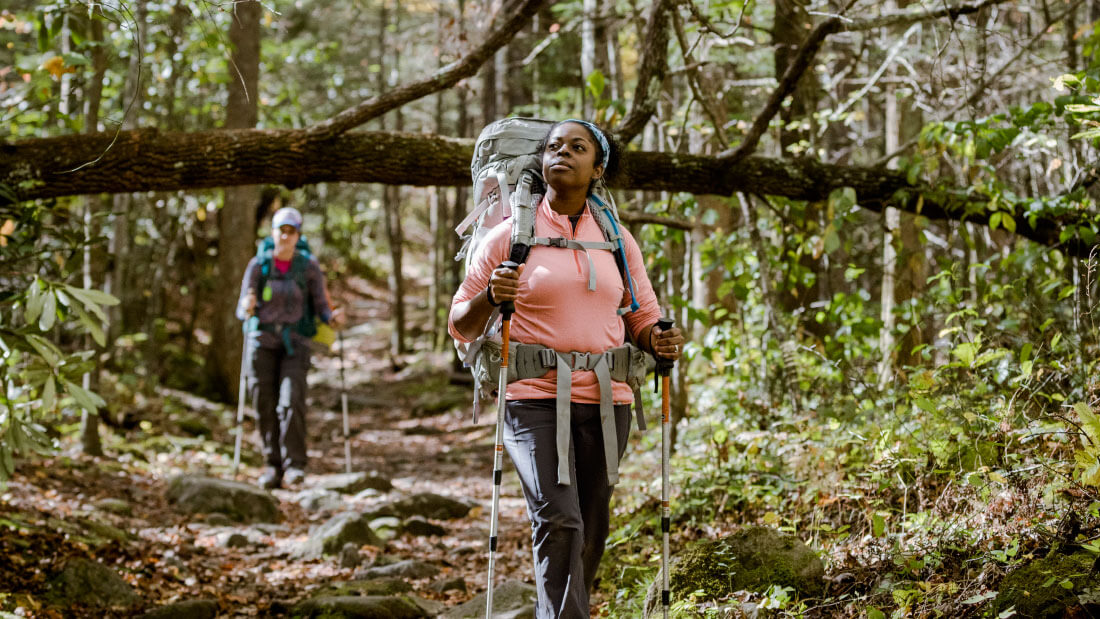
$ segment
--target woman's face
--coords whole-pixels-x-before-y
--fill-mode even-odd
[[[592,135],[586,127],[573,122],[567,122],[559,125],[553,129],[547,139],[545,148],[542,154],[543,175],[546,183],[556,189],[575,188],[588,188],[592,181],[601,177],[604,171],[602,165],[597,163],[598,147]]]
[[[273,231],[272,235],[275,242],[275,253],[282,254],[292,251],[299,238],[299,232],[293,225],[281,225],[278,229]]]

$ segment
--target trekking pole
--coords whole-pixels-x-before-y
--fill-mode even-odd
[[[657,358],[656,370],[661,382],[662,406],[662,480],[661,519],[662,541],[662,583],[661,600],[664,619],[668,619],[670,602],[669,575],[669,535],[671,519],[669,483],[670,465],[670,372],[676,362],[661,358]],[[656,323],[663,333],[673,327],[673,321],[663,317]]]
[[[498,389],[498,407],[495,436],[493,482],[490,534],[490,550],[488,568],[488,581],[485,618],[491,619],[492,613],[495,557],[498,541],[499,502],[504,448],[503,441],[503,429],[506,403],[505,396],[507,381],[509,351],[510,319],[515,310],[514,303],[510,301],[500,303],[502,322],[501,336],[502,342]],[[518,268],[518,263],[509,260],[500,265],[514,270]]]
[[[343,350],[344,350],[344,342],[342,329],[338,331],[339,343],[340,376],[343,431],[345,462],[345,473],[351,473],[351,459],[349,437],[349,425],[347,391],[345,384],[345,370]]]
[[[249,320],[245,320],[243,327],[243,342],[239,381],[237,414],[236,419],[235,440],[232,470],[232,476],[235,481],[239,471],[240,458],[242,446],[244,410],[246,403],[246,371],[249,351],[248,332]]]

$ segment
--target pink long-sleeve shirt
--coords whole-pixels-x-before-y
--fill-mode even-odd
[[[582,352],[599,353],[624,343],[624,320],[617,313],[618,307],[629,305],[630,297],[610,250],[589,250],[596,274],[596,290],[588,291],[589,263],[582,251],[556,247],[533,246],[520,277],[515,312],[511,319],[510,336],[514,342],[544,345],[561,352]],[[469,300],[486,288],[493,270],[508,258],[510,250],[511,220],[505,220],[491,230],[471,262],[467,273],[452,302],[452,306]],[[641,307],[624,315],[626,324],[635,340],[645,328],[657,322],[661,313],[637,243],[625,228],[621,228],[626,259],[635,287],[635,296]],[[574,232],[568,216],[555,213],[544,199],[536,210],[535,236],[604,242],[604,234],[586,206]],[[508,385],[506,400],[554,398],[556,393],[556,369],[541,377],[514,381]],[[575,371],[572,377],[571,400],[580,403],[600,403],[599,387],[594,371]],[[631,403],[633,395],[627,383],[613,382],[614,403]],[[448,327],[451,335],[459,341],[469,342],[454,326],[453,319],[449,319]]]

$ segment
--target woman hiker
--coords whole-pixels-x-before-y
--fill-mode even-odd
[[[296,208],[282,207],[272,217],[272,237],[249,263],[243,276],[236,314],[241,321],[254,319],[255,327],[248,329],[250,359],[249,370],[250,393],[258,418],[266,467],[258,482],[261,486],[268,489],[296,485],[304,479],[307,462],[306,439],[306,418],[307,374],[310,368],[310,341],[315,328],[310,317],[314,316],[338,329],[342,323],[342,312],[331,310],[327,298],[324,276],[317,260],[306,249],[297,247],[301,235],[302,215]]]
[[[677,360],[684,340],[678,328],[663,331],[657,326],[660,310],[636,240],[623,228],[626,263],[634,278],[639,309],[620,315],[618,310],[631,299],[611,251],[572,249],[557,240],[551,245],[534,244],[526,261],[515,270],[501,266],[510,255],[511,222],[507,219],[489,232],[451,304],[449,330],[452,336],[465,343],[478,337],[496,305],[514,301],[510,340],[550,348],[558,358],[574,360],[572,366],[556,365],[571,371],[567,419],[557,417],[557,370],[549,368],[543,376],[512,381],[507,388],[504,432],[506,449],[519,474],[531,522],[538,619],[589,617],[589,595],[608,535],[610,499],[619,461],[625,449],[630,422],[631,388],[624,382],[612,381],[613,429],[601,423],[600,371],[576,367],[594,367],[588,362],[624,344],[625,329],[642,350],[666,359]],[[538,148],[547,193],[535,211],[535,236],[581,241],[605,242],[604,234],[592,213],[595,186],[618,169],[618,149],[598,127],[586,121],[568,120],[554,124]],[[603,443],[605,428],[614,433],[614,443]],[[557,435],[558,424],[568,424],[568,434]],[[595,290],[590,286],[590,268],[595,274]]]

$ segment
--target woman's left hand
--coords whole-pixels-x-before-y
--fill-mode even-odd
[[[683,345],[685,340],[679,328],[673,327],[667,331],[663,331],[656,324],[652,326],[651,337],[652,346],[655,356],[665,359],[678,360],[681,356]]]

